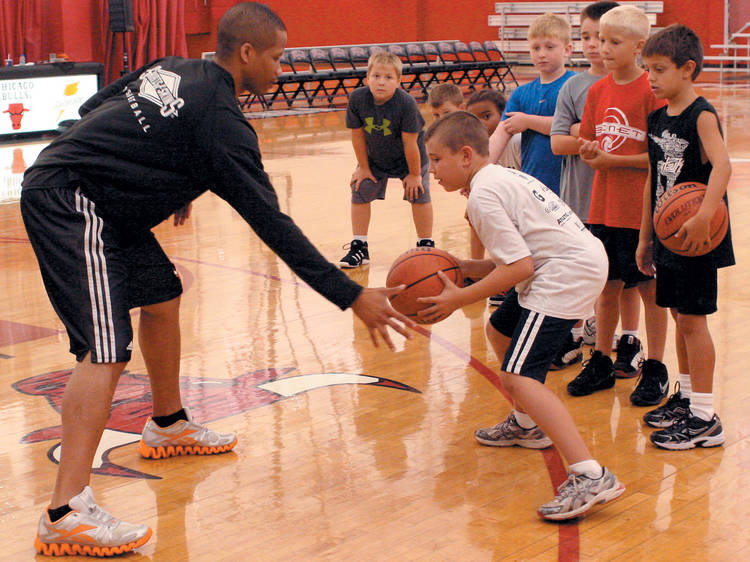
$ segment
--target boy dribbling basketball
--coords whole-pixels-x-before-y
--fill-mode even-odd
[[[731,175],[731,167],[715,109],[694,91],[693,82],[700,72],[703,58],[702,46],[695,33],[684,25],[673,24],[650,37],[643,49],[643,57],[651,87],[656,95],[667,99],[667,105],[649,114],[647,127],[650,170],[644,193],[641,228],[636,260],[641,271],[648,275],[656,274],[656,305],[670,309],[676,324],[675,336],[679,370],[679,385],[675,385],[675,392],[664,405],[643,415],[648,426],[663,428],[651,434],[651,441],[658,447],[671,450],[722,445],[725,439],[721,423],[714,410],[712,391],[715,351],[707,323],[707,315],[717,311],[717,269],[735,264],[730,230],[715,250],[698,257],[682,256],[668,250],[653,234],[653,210],[659,197],[676,184],[689,181],[707,184],[706,195],[696,215],[686,221],[675,236],[683,241],[683,250],[695,250],[710,244],[709,224],[722,199],[727,203],[726,188]]]
[[[429,321],[440,320],[462,306],[502,291],[510,291],[501,306],[492,314],[486,328],[487,336],[502,364],[500,379],[514,400],[514,409],[504,421],[490,428],[476,430],[476,440],[485,445],[545,448],[555,444],[569,464],[569,478],[559,485],[557,497],[539,508],[538,513],[547,520],[563,520],[580,516],[597,503],[607,502],[620,496],[626,489],[610,471],[594,460],[562,401],[543,384],[550,365],[575,322],[590,314],[607,277],[607,258],[602,244],[589,233],[574,213],[548,188],[532,176],[489,163],[488,133],[477,117],[460,110],[443,117],[431,125],[425,136],[432,171],[436,180],[449,192],[469,190],[468,211],[471,222],[491,256],[490,260],[459,260],[463,275],[482,279],[467,287],[459,288],[440,272],[445,288],[439,296],[420,299],[435,306],[419,312],[419,316]]]

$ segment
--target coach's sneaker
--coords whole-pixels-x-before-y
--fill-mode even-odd
[[[675,382],[675,392],[670,396],[665,404],[657,408],[646,413],[643,417],[644,422],[651,427],[660,428],[667,428],[671,426],[682,418],[688,415],[690,411],[690,399],[682,397],[679,387],[679,382]]]
[[[601,477],[595,479],[584,475],[569,473],[567,480],[558,487],[556,497],[551,501],[541,506],[538,510],[538,514],[545,519],[552,520],[567,520],[583,515],[593,506],[598,503],[604,503],[614,500],[624,493],[625,487],[607,468],[602,467],[603,473]]]
[[[722,425],[718,416],[714,414],[711,420],[706,421],[690,413],[668,428],[653,432],[650,438],[653,444],[660,448],[671,450],[683,450],[698,447],[714,447],[722,445],[725,441]]]
[[[583,343],[586,345],[595,345],[596,341],[596,316],[591,316],[584,321],[583,330]]]
[[[35,541],[36,552],[48,556],[79,555],[100,557],[118,555],[140,547],[148,541],[152,534],[151,528],[145,525],[137,525],[124,522],[112,516],[96,504],[91,488],[87,485],[83,491],[68,502],[71,511],[53,523],[46,511],[39,520],[38,531]]]
[[[424,247],[434,248],[435,247],[435,243],[433,239],[421,239],[417,241],[416,246],[417,248]]]
[[[612,388],[615,383],[615,378],[612,360],[609,356],[604,356],[600,350],[593,350],[588,361],[583,362],[583,368],[579,375],[570,382],[567,386],[568,393],[574,396],[584,396],[589,395],[596,391]]]
[[[582,360],[583,352],[583,338],[574,339],[572,333],[569,332],[564,345],[558,353],[557,356],[550,365],[550,370],[561,370]]]
[[[500,306],[503,302],[505,300],[506,294],[507,293],[499,293],[488,297],[488,305],[491,306]]]
[[[658,360],[648,359],[643,364],[640,378],[635,389],[630,396],[631,403],[636,406],[647,406],[658,405],[667,395],[669,387],[669,382],[667,369],[665,365]]]
[[[369,258],[368,243],[357,239],[353,239],[348,246],[348,253],[340,260],[338,264],[340,268],[355,268],[369,263]],[[347,249],[347,245],[344,245],[344,249]]]
[[[205,455],[223,453],[231,450],[238,443],[235,433],[218,433],[194,421],[188,407],[183,408],[189,420],[180,420],[165,428],[159,427],[150,417],[146,422],[139,445],[139,452],[143,457],[156,459],[184,455]]]
[[[632,378],[637,377],[640,373],[644,358],[643,348],[640,339],[632,335],[624,335],[619,340],[616,347],[617,355],[614,364],[615,376],[618,378]]]
[[[516,445],[527,448],[538,449],[546,448],[552,445],[552,441],[538,426],[528,429],[522,428],[518,423],[512,411],[507,418],[502,422],[492,427],[480,429],[476,430],[475,435],[476,440],[483,445],[503,447]]]

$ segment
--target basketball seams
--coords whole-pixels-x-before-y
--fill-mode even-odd
[[[693,182],[686,182],[674,186],[668,190],[658,199],[654,208],[653,220],[654,232],[663,245],[670,251],[676,254],[684,256],[701,256],[707,254],[721,244],[728,231],[729,223],[728,208],[725,201],[721,200],[717,209],[709,224],[710,248],[700,254],[681,250],[681,242],[675,236],[684,222],[696,214],[702,203],[707,192],[707,187],[701,183]],[[688,198],[687,203],[684,198]]]
[[[405,291],[414,286],[432,277],[437,277],[437,272],[433,272],[424,277],[417,280],[409,284],[407,284],[404,290]],[[447,268],[439,270],[445,273],[451,271],[455,271],[461,269],[457,266],[452,266]],[[452,280],[455,284],[457,281],[457,276]]]

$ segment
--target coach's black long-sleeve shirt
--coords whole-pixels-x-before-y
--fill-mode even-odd
[[[295,273],[322,295],[341,308],[350,306],[362,289],[322,256],[290,218],[280,211],[276,194],[262,165],[257,135],[237,106],[232,75],[216,64],[208,61],[168,57],[153,62],[105,87],[80,107],[82,119],[42,151],[34,164],[25,174],[23,190],[77,185],[95,204],[99,214],[125,233],[151,229],[207,190],[211,190],[230,204],[249,224],[262,240],[290,266]]]

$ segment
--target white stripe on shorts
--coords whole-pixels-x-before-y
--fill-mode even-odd
[[[540,328],[546,316],[537,312],[530,311],[507,365],[507,372],[516,374],[520,374],[521,370],[534,342]]]
[[[91,304],[95,350],[98,361],[103,362],[115,362],[115,329],[113,321],[106,260],[101,237],[103,222],[96,214],[94,203],[81,193],[80,188],[76,190],[76,209],[84,215],[86,224],[84,235],[84,253],[86,261],[89,292]]]

